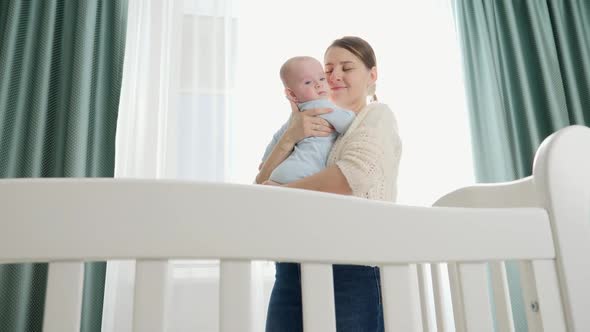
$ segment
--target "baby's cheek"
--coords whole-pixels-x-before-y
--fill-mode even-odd
[[[317,98],[317,94],[316,93],[313,89],[311,90],[306,91],[305,96],[306,100],[308,100]]]

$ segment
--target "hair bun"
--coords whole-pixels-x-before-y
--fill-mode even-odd
[[[376,83],[375,83],[368,87],[367,91],[367,95],[371,96],[371,100],[372,102],[377,101],[376,90]]]

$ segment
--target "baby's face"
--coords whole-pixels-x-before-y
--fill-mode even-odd
[[[295,102],[300,103],[312,100],[328,98],[329,88],[325,74],[321,64],[315,60],[308,59],[296,62],[292,66],[288,80],[289,84],[288,88],[292,91],[296,98]]]

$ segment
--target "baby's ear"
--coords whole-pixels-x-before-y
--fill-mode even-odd
[[[287,99],[293,101],[295,103],[297,103],[297,98],[293,91],[290,89],[289,88],[285,88],[285,94]]]

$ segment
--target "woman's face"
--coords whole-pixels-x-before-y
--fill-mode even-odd
[[[369,70],[360,59],[346,49],[338,47],[330,47],[325,54],[325,70],[331,90],[331,98],[338,106],[358,112],[366,105],[367,92],[369,87],[374,83],[377,77],[376,67]]]

